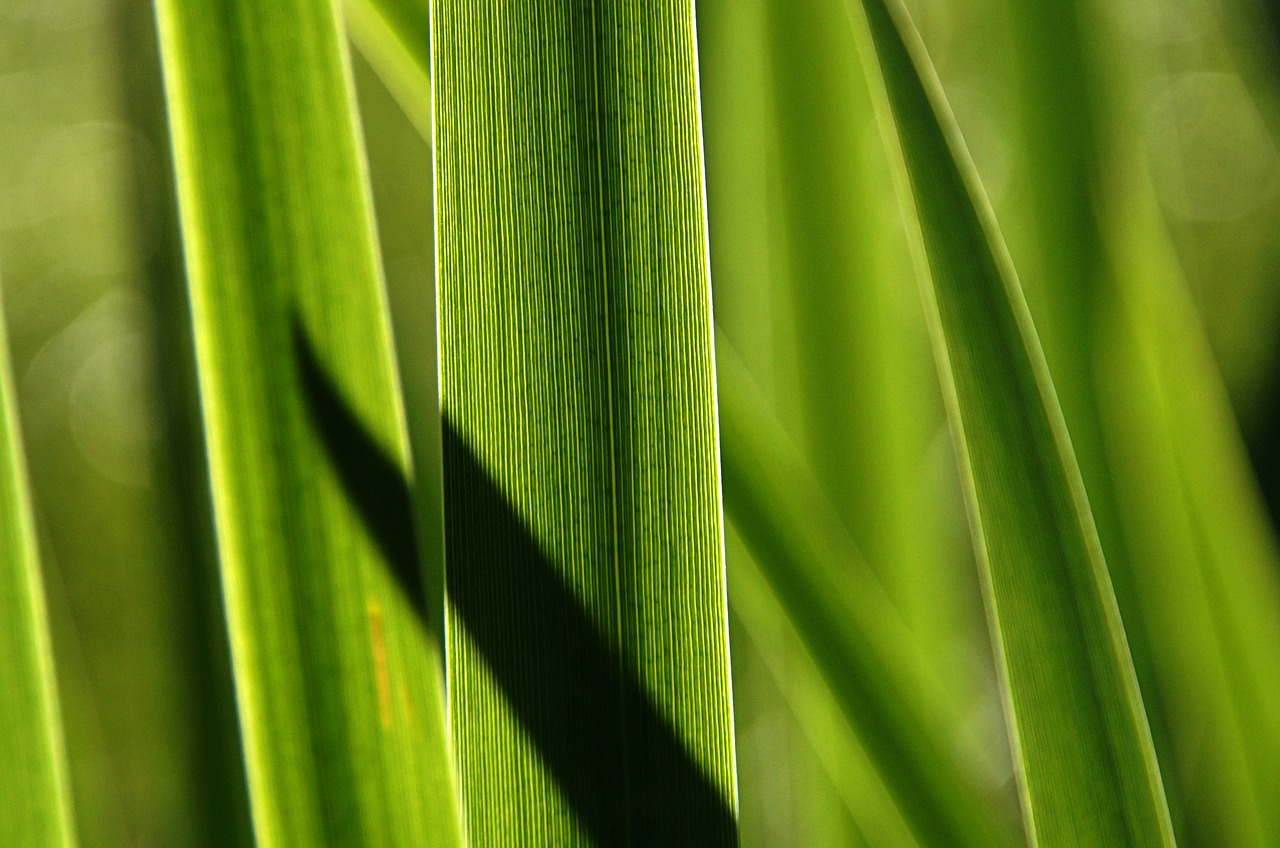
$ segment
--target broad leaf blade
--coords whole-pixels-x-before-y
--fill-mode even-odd
[[[738,468],[757,463],[766,470],[742,488],[744,503],[756,503],[755,512],[744,511],[757,556],[766,557],[769,573],[790,585],[779,596],[814,652],[822,656],[819,664],[855,732],[871,737],[876,769],[893,773],[892,786],[913,813],[914,825],[934,844],[996,845],[1010,841],[1000,817],[961,761],[960,745],[943,728],[948,720],[933,714],[921,719],[917,704],[924,700],[941,709],[937,693],[922,699],[922,692],[936,685],[927,681],[910,646],[911,640],[882,590],[856,591],[859,627],[848,629],[845,611],[825,615],[810,608],[809,599],[830,596],[832,576],[851,570],[853,583],[864,588],[866,565],[844,563],[840,555],[852,549],[843,532],[810,518],[788,522],[779,516],[816,508],[826,517],[831,511],[810,479],[800,460],[779,444],[786,440],[757,397],[734,353],[721,342],[721,413],[726,461]],[[469,468],[474,461],[471,449],[458,441],[456,431],[451,437]],[[863,689],[883,695],[869,713],[863,705]],[[800,508],[788,503],[801,485]],[[761,538],[786,540],[780,545],[758,544]],[[391,3],[383,2],[383,15],[392,20]],[[365,48],[374,52],[387,47],[369,43]],[[813,558],[814,544],[827,555]],[[885,724],[903,729],[884,734]],[[928,754],[910,747],[922,743]],[[918,720],[932,725],[921,732]],[[925,742],[910,737],[923,732]],[[849,595],[842,586],[834,595]],[[484,784],[472,792],[490,791]],[[472,828],[498,825],[486,822]]]
[[[1028,831],[1041,846],[1171,845],[1173,837],[1152,744],[1116,604],[1062,417],[1018,283],[936,80],[904,10],[895,0],[864,0],[853,9],[870,75],[881,80],[885,123],[902,156],[906,214],[917,231],[927,280],[923,290],[954,433],[969,486],[971,517],[989,599],[993,635],[1001,659],[1015,747],[1020,759]]]
[[[528,4],[507,12],[491,4],[437,0],[432,15],[442,409],[445,419],[445,504],[452,719],[471,837],[476,845],[734,844],[736,821],[711,329],[692,4],[684,0],[654,3]]]
[[[458,845],[460,830],[447,751],[437,651],[421,620],[426,597],[418,570],[406,472],[406,442],[342,37],[332,3],[312,0],[221,6],[190,0],[159,0],[158,12],[218,540],[255,833],[259,845]]]
[[[74,844],[65,761],[43,587],[38,562],[35,531],[10,368],[7,334],[0,318],[0,682],[0,785],[7,787],[5,800],[0,805],[0,832],[7,843],[35,848],[65,848]]]

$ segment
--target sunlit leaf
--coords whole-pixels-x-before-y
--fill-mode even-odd
[[[710,306],[692,3],[682,0],[645,4],[609,2],[586,8],[539,3],[508,10],[489,4],[440,0],[432,8],[441,391],[445,433],[444,463],[451,715],[471,838],[476,845],[730,845],[736,840],[736,814]]]
[[[345,44],[332,3],[309,0],[221,6],[187,0],[163,0],[157,5],[222,576],[255,834],[261,846],[361,845],[365,846],[458,845],[460,827],[444,722],[438,650],[424,623],[426,605],[440,587],[424,587],[418,563],[407,470],[406,439],[370,212],[362,149],[356,132]]]
[[[0,832],[10,844],[44,848],[66,848],[74,844],[62,737],[44,595],[36,547],[36,537],[16,409],[6,333],[0,319],[0,682],[0,784],[8,788],[0,808]]]

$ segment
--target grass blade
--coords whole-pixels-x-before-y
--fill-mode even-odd
[[[45,603],[36,547],[36,536],[21,442],[4,321],[0,318],[0,623],[0,779],[0,785],[10,788],[4,803],[0,805],[0,831],[11,844],[43,848],[65,848],[74,844],[66,768]]]
[[[891,794],[887,790],[818,669],[808,655],[785,608],[780,603],[730,520],[726,532],[735,673],[735,720],[743,736],[753,731],[742,723],[740,705],[764,688],[758,683],[738,684],[740,673],[760,673],[751,667],[739,670],[739,660],[753,660],[777,691],[777,700],[794,722],[796,739],[783,763],[777,753],[778,742],[749,741],[739,749],[744,760],[756,747],[764,747],[762,768],[770,778],[748,799],[744,780],[742,810],[746,845],[748,815],[768,819],[778,814],[778,796],[791,791],[804,795],[795,812],[797,833],[803,834],[808,846],[894,845],[903,848],[918,845]],[[767,846],[782,841],[762,826],[758,845]],[[767,713],[755,720],[776,724],[778,718]],[[772,794],[761,791],[766,787],[783,791]],[[780,781],[790,776],[792,787]],[[745,775],[747,762],[740,763]],[[763,731],[777,733],[772,726]]]
[[[437,650],[421,620],[427,599],[417,562],[407,479],[406,441],[343,40],[332,3],[317,0],[215,6],[193,0],[159,0],[157,6],[220,557],[255,833],[258,845],[458,845],[460,824],[449,765]]]
[[[736,813],[710,308],[692,3],[682,0],[655,3],[529,4],[507,11],[491,4],[436,0],[432,10],[441,386],[445,431],[445,498],[451,706],[470,833],[475,845],[735,844]]]
[[[1276,838],[1270,799],[1276,794],[1277,704],[1280,662],[1275,542],[1249,476],[1222,383],[1151,184],[1149,154],[1129,133],[1133,116],[1149,109],[1149,73],[1166,67],[1166,55],[1150,45],[1127,45],[1113,21],[1096,18],[1089,3],[1014,4],[1014,39],[1025,58],[1021,116],[1032,206],[1026,218],[1034,243],[1021,255],[1038,261],[1042,290],[1028,293],[1038,327],[1057,338],[1046,350],[1100,530],[1150,717],[1180,844],[1222,846],[1272,845]],[[1234,284],[1246,273],[1218,262],[1215,273]]]
[[[346,0],[344,7],[346,28],[363,56],[376,67],[378,74],[406,115],[425,140],[431,138],[429,12],[429,0]]]
[[[995,846],[1012,844],[1011,834],[963,761],[961,740],[949,733],[944,698],[883,588],[872,578],[834,512],[770,415],[733,351],[722,340],[718,360],[726,511],[788,616],[877,771],[922,846]]]
[[[886,637],[871,640],[880,645],[881,656],[869,662],[858,648],[866,640],[844,638],[848,620],[842,612],[824,618],[811,614],[807,604],[810,597],[822,597],[829,587],[828,577],[837,570],[834,560],[795,559],[796,553],[773,546],[764,551],[757,545],[755,554],[766,557],[773,575],[784,575],[800,588],[780,593],[789,611],[813,645],[835,643],[856,652],[852,661],[847,653],[826,651],[819,665],[833,683],[843,706],[857,732],[870,734],[877,755],[876,768],[894,773],[893,787],[915,812],[915,826],[927,834],[932,844],[990,846],[1011,842],[997,815],[991,811],[992,802],[974,785],[972,775],[966,775],[958,752],[950,749],[950,740],[941,741],[943,721],[934,717],[932,729],[924,731],[928,754],[918,755],[909,749],[916,742],[891,734],[891,741],[878,741],[885,724],[909,726],[912,720],[899,721],[895,716],[901,708],[911,712],[927,685],[907,682],[882,686],[881,676],[907,674],[893,669],[916,667],[917,659],[892,646],[893,639]],[[777,445],[785,440],[759,400],[753,403],[753,389],[731,350],[721,362],[720,377],[723,391],[721,412],[727,464],[731,457],[747,456],[764,467],[787,469],[773,475],[772,482],[782,487],[774,491],[751,482],[747,498],[764,497],[763,506],[750,516],[754,532],[774,533],[780,538],[803,539],[813,523],[805,520],[789,528],[778,526],[779,511],[786,512],[780,492],[794,490],[794,481],[807,475],[799,458],[786,462],[787,452]],[[897,615],[886,597],[879,605],[869,599],[858,605],[868,618],[853,616],[853,621],[897,621]],[[889,692],[880,712],[867,713],[860,703],[863,689]],[[839,530],[826,534],[827,541],[817,543],[819,549],[848,550],[849,542],[831,543],[831,537],[844,538]],[[823,500],[816,483],[811,483],[805,508],[814,508],[814,502]],[[897,623],[879,628],[879,632],[905,636],[905,630]],[[473,812],[473,837],[481,827],[497,827],[496,823],[476,823]],[[455,717],[464,705],[455,694]],[[476,798],[486,787],[467,792],[468,798]],[[479,386],[482,379],[471,375],[468,380]],[[871,633],[878,632],[874,624],[868,624]],[[385,68],[386,62],[376,62],[376,67]],[[927,777],[936,771],[942,778]],[[733,372],[726,379],[725,368]],[[939,704],[939,697],[927,699]],[[771,442],[766,434],[775,433]],[[851,679],[849,665],[855,669]],[[762,522],[762,530],[753,527]]]
[[[879,81],[884,123],[901,158],[904,205],[918,242],[926,284],[922,287],[953,428],[969,488],[971,517],[989,602],[993,636],[1003,668],[1014,746],[1020,761],[1026,823],[1033,842],[1046,846],[1172,845],[1173,837],[1156,759],[1112,589],[1058,403],[1014,271],[918,36],[897,0],[864,0],[852,8],[870,76]]]
[[[98,712],[113,708],[135,717],[140,733],[168,744],[179,756],[180,770],[169,770],[154,761],[138,763],[132,769],[186,801],[162,805],[167,815],[160,821],[144,818],[120,829],[125,840],[129,831],[157,830],[185,848],[251,848],[253,841],[222,594],[220,587],[211,496],[208,486],[191,483],[208,479],[188,289],[183,284],[183,255],[172,169],[159,157],[149,169],[137,168],[132,184],[136,206],[154,203],[158,212],[138,225],[138,242],[152,246],[144,266],[153,340],[148,354],[155,364],[156,404],[164,410],[162,449],[155,452],[147,514],[153,523],[161,517],[163,532],[147,525],[148,537],[167,544],[159,574],[139,567],[137,556],[126,559],[131,581],[116,592],[95,593],[112,614],[103,617],[115,625],[120,614],[118,595],[124,593],[153,608],[171,607],[168,629],[143,631],[134,638],[178,650],[171,667],[182,672],[166,674],[154,657],[143,655],[124,660],[153,671],[146,679],[135,674],[121,679],[116,699],[94,698]],[[128,118],[157,152],[170,149],[155,7],[150,3],[127,4],[121,25],[121,53],[130,57],[123,74]],[[153,712],[166,701],[164,693],[185,707],[180,715]],[[140,793],[116,778],[118,794],[141,806]],[[167,740],[155,731],[159,721],[183,733],[177,740]],[[81,841],[111,848],[103,834],[90,835],[81,824]],[[157,692],[156,682],[143,689],[148,678],[166,684],[173,693]],[[120,760],[117,754],[107,758],[118,777]],[[141,697],[152,703],[149,712],[138,708]]]

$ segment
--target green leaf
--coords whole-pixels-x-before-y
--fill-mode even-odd
[[[758,737],[740,748],[742,776],[748,774],[750,756],[760,757],[758,785],[750,796],[745,779],[742,785],[743,844],[747,843],[750,816],[766,820],[779,815],[779,801],[794,793],[803,796],[794,801],[795,831],[805,834],[809,844],[839,846],[892,845],[904,848],[918,845],[900,811],[871,762],[818,669],[806,651],[786,611],[777,598],[730,520],[726,529],[735,688],[735,720],[741,734]],[[757,844],[766,846],[778,841],[762,820]],[[744,723],[744,711],[753,707],[761,714],[746,718],[767,726],[761,728]],[[791,721],[780,721],[776,704],[781,706]],[[766,677],[769,687],[757,679],[741,679],[746,675]],[[760,697],[772,689],[773,699]],[[762,744],[759,735],[773,736]]]
[[[0,319],[0,682],[0,786],[9,787],[0,808],[0,832],[7,843],[35,848],[65,848],[75,843],[45,600],[36,547],[36,534],[21,442],[6,331]]]
[[[95,691],[88,722],[95,731],[113,726],[113,714],[128,717],[129,736],[114,743],[94,770],[84,768],[85,756],[68,723],[68,746],[76,750],[73,791],[82,842],[104,848],[127,843],[133,831],[162,832],[169,843],[190,848],[250,848],[253,838],[218,567],[209,486],[192,484],[208,479],[189,298],[183,279],[183,259],[173,172],[161,158],[135,173],[133,203],[154,210],[136,221],[138,244],[143,245],[146,307],[137,311],[151,328],[148,361],[154,363],[154,404],[161,412],[159,450],[152,453],[147,500],[131,506],[116,489],[101,496],[112,500],[111,522],[119,528],[134,519],[137,535],[152,546],[102,556],[98,527],[87,527],[94,540],[90,557],[95,574],[115,559],[122,578],[109,592],[95,584],[79,595],[80,610],[74,611],[81,644],[91,640],[115,652],[85,655],[80,661],[87,666],[121,665],[133,673],[109,675],[113,685]],[[128,6],[121,48],[129,58],[124,84],[128,119],[153,151],[167,151],[170,145],[155,7],[150,2]],[[122,598],[164,616],[148,628],[130,613],[132,640],[142,646],[126,654],[116,645]],[[110,639],[97,639],[82,618],[86,598],[99,609],[100,632],[113,633]],[[79,787],[88,782],[115,790],[91,809]],[[121,807],[131,822],[119,822]],[[115,842],[101,828],[112,828]]]
[[[922,699],[945,712],[944,698],[935,691],[925,698],[922,691],[935,688],[910,646],[913,641],[880,588],[869,582],[870,601],[866,592],[852,591],[862,615],[853,617],[874,633],[881,655],[873,660],[863,659],[862,640],[848,636],[847,611],[817,616],[806,607],[809,597],[822,597],[847,570],[856,585],[864,585],[866,566],[845,569],[831,551],[847,552],[853,548],[842,531],[820,523],[827,533],[817,545],[828,554],[815,562],[812,548],[802,554],[786,547],[756,548],[757,555],[766,556],[770,572],[796,584],[800,588],[782,593],[787,610],[824,659],[819,664],[838,693],[837,698],[859,734],[869,734],[878,759],[875,766],[896,775],[894,788],[916,814],[916,826],[941,845],[967,844],[989,846],[1009,843],[1009,836],[972,774],[966,774],[960,744],[942,729],[948,720],[935,714],[923,719],[929,728],[921,731],[911,725]],[[783,446],[786,440],[769,420],[761,401],[753,399],[753,390],[731,376],[721,398],[726,458],[745,454],[769,469],[745,497],[763,497],[766,504],[750,520],[762,522],[762,532],[812,545],[813,521],[797,517],[797,523],[779,526],[780,513],[798,514],[786,505],[787,493],[794,494],[795,479],[808,479],[802,463]],[[831,512],[811,480],[800,501],[825,516]],[[862,689],[887,692],[879,713],[868,713],[862,705]],[[912,753],[912,732],[924,733],[929,754]],[[737,363],[732,352],[727,366],[722,353],[720,378]],[[747,420],[755,423],[741,437],[735,425]],[[880,740],[886,722],[894,728],[888,741]],[[482,378],[472,373],[467,378],[479,387]],[[765,478],[781,488],[760,488]],[[455,695],[454,715],[460,716],[460,704]],[[473,821],[473,837],[483,825]],[[386,60],[374,64],[385,70]],[[847,594],[840,586],[835,595]],[[941,804],[942,812],[929,808]],[[367,45],[374,52],[383,48]]]
[[[736,813],[710,306],[692,3],[683,0],[653,3],[527,4],[508,10],[491,4],[438,0],[432,10],[441,393],[445,427],[445,495],[451,712],[471,838],[478,845],[734,845]]]
[[[1011,834],[965,761],[962,739],[950,728],[948,702],[883,588],[871,575],[836,514],[772,417],[733,350],[722,339],[717,350],[726,510],[734,526],[791,621],[878,774],[922,845],[987,847],[1012,844]]]
[[[1041,846],[1172,845],[1173,835],[1149,730],[1109,578],[1062,416],[1017,279],[933,71],[906,13],[896,0],[862,0],[853,11],[869,74],[877,80],[886,133],[901,156],[904,206],[919,244],[924,296],[952,425],[968,487],[975,542],[981,561],[997,653],[1002,661],[1012,736],[1020,763],[1026,822],[1031,838]]]
[[[918,472],[931,443],[944,426],[944,415],[916,293],[900,281],[910,273],[910,256],[894,204],[891,170],[875,127],[871,101],[844,5],[830,0],[767,0],[769,62],[774,92],[772,113],[781,187],[769,211],[781,235],[776,250],[786,268],[788,310],[794,323],[796,362],[789,370],[798,390],[797,407],[799,423],[794,430],[816,478],[913,631],[938,646],[956,638],[962,602],[977,598],[957,590],[960,580],[972,581],[972,569],[957,561],[950,571],[940,565],[939,520],[927,506],[931,476]],[[761,288],[758,272],[745,280],[750,291]],[[982,626],[975,602],[971,623]]]
[[[1089,3],[1013,4],[1013,40],[1024,58],[1021,119],[1032,204],[1024,226],[1032,235],[1020,258],[1041,286],[1028,292],[1097,519],[1155,736],[1178,839],[1185,845],[1239,846],[1275,844],[1276,823],[1270,799],[1280,790],[1276,758],[1280,713],[1280,595],[1276,544],[1246,461],[1220,376],[1155,196],[1145,141],[1131,134],[1132,117],[1150,109],[1149,75],[1164,70],[1167,58],[1156,45],[1134,45],[1117,22],[1094,18]],[[1213,272],[1237,285],[1241,269],[1223,266]]]
[[[911,274],[911,258],[894,195],[892,168],[876,128],[871,99],[844,4],[829,0],[767,0],[769,63],[773,86],[774,153],[779,162],[781,190],[769,192],[770,235],[786,280],[783,311],[794,323],[795,362],[781,369],[774,355],[774,386],[795,383],[796,400],[773,405],[794,434],[810,469],[922,648],[932,654],[954,652],[959,644],[981,645],[984,638],[980,594],[969,557],[955,464],[937,453],[940,434],[945,439],[944,410],[916,291],[901,282]],[[973,663],[939,662],[935,670],[950,687],[957,716],[995,692],[994,674],[973,675]],[[755,267],[743,282],[748,293],[762,289]],[[717,262],[725,254],[713,221],[712,250]],[[718,307],[723,302],[724,278],[713,269]],[[955,509],[937,509],[955,491]],[[754,336],[726,333],[730,339]]]
[[[216,5],[193,0],[159,0],[158,13],[220,560],[255,834],[260,846],[345,845],[380,846],[459,845],[460,824],[448,757],[438,652],[422,621],[428,596],[419,571],[409,496],[406,441],[344,41],[332,3],[312,0]]]
[[[1098,378],[1112,436],[1119,446],[1113,474],[1132,496],[1124,501],[1133,549],[1141,567],[1134,569],[1135,599],[1142,611],[1171,735],[1172,767],[1167,774],[1180,791],[1187,820],[1180,825],[1187,844],[1219,846],[1271,845],[1280,826],[1272,800],[1280,789],[1280,769],[1273,754],[1280,742],[1280,554],[1240,440],[1225,389],[1145,179],[1145,170],[1134,160],[1113,199],[1111,241],[1121,288],[1110,338],[1115,360],[1129,365],[1102,372]]]
[[[371,63],[406,115],[425,140],[431,137],[429,10],[429,0],[347,0],[343,5],[347,30],[363,56]]]

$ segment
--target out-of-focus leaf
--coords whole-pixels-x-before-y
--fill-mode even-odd
[[[429,0],[345,0],[344,7],[347,29],[363,55],[372,64],[404,112],[425,139],[431,138]]]
[[[36,550],[36,534],[14,398],[12,371],[9,367],[9,341],[0,318],[0,681],[0,785],[6,786],[4,803],[0,803],[0,831],[7,843],[35,848],[67,848],[74,844],[63,740],[45,606],[45,591]]]
[[[1260,846],[1275,843],[1271,798],[1276,795],[1280,676],[1280,609],[1276,546],[1245,464],[1226,395],[1157,203],[1144,139],[1134,135],[1132,116],[1149,112],[1150,74],[1166,62],[1156,46],[1123,42],[1086,2],[1013,5],[1013,39],[1023,55],[1021,125],[1031,204],[1024,223],[1033,243],[1021,247],[1040,283],[1029,295],[1038,325],[1057,342],[1046,350],[1099,526],[1155,736],[1179,842],[1185,845]]]
[[[981,628],[976,588],[967,595],[957,583],[974,583],[972,568],[960,557],[942,559],[942,516],[925,505],[934,493],[932,476],[922,471],[929,446],[945,422],[917,294],[901,280],[912,273],[888,164],[878,134],[846,9],[839,0],[767,0],[767,26],[778,187],[766,205],[784,272],[786,306],[774,311],[790,315],[795,324],[795,365],[786,370],[797,388],[795,401],[777,405],[830,501],[912,629],[925,644],[944,645]],[[758,269],[753,270],[733,296],[749,296],[762,286]],[[755,343],[754,336],[735,334],[721,322],[721,330],[742,349]],[[728,240],[723,253],[738,246]],[[738,186],[721,185],[727,194]]]
[[[949,706],[883,588],[873,578],[835,515],[767,409],[733,350],[722,340],[717,351],[726,511],[787,614],[874,767],[922,846],[996,846],[1013,843],[994,798],[979,787],[974,770],[965,766],[963,739],[947,723]]]
[[[1107,331],[1109,359],[1127,366],[1099,369],[1098,386],[1114,449],[1114,474],[1128,496],[1123,502],[1134,561],[1134,601],[1142,611],[1170,738],[1171,776],[1183,801],[1185,843],[1198,846],[1271,846],[1280,827],[1273,799],[1280,788],[1280,635],[1280,554],[1248,465],[1213,356],[1139,169],[1131,165],[1112,197],[1107,219],[1115,224],[1107,243],[1116,263],[1118,286],[1114,313]]]
[[[0,832],[7,843],[35,848],[66,848],[74,844],[65,760],[43,588],[36,549],[36,537],[14,396],[6,333],[0,317],[0,682],[0,784],[7,788],[0,806]]]
[[[886,135],[901,154],[903,198],[908,224],[918,238],[924,297],[955,437],[969,488],[971,519],[988,597],[993,637],[1003,669],[1014,747],[1019,761],[1028,833],[1039,846],[1171,846],[1173,835],[1152,742],[1109,577],[1062,416],[1014,270],[933,71],[906,12],[897,0],[863,0],[851,6],[869,74],[876,80]]]
[[[815,787],[816,775],[799,775],[807,781],[788,788],[807,797],[795,801],[797,819],[806,812],[813,801],[822,802],[829,793],[842,808],[849,824],[829,820],[837,818],[829,807],[816,810],[812,820],[798,822],[796,840],[807,839],[810,843],[845,846],[857,835],[853,845],[909,847],[918,844],[895,801],[880,778],[820,672],[804,648],[794,625],[730,521],[726,533],[731,611],[739,636],[733,643],[735,664],[742,654],[755,653],[775,685],[819,769],[823,784]],[[776,810],[750,808],[744,797],[742,814],[766,817]],[[774,785],[781,777],[778,763],[771,758]],[[737,687],[735,667],[735,711],[743,691]],[[758,798],[756,803],[768,803],[768,798]]]

